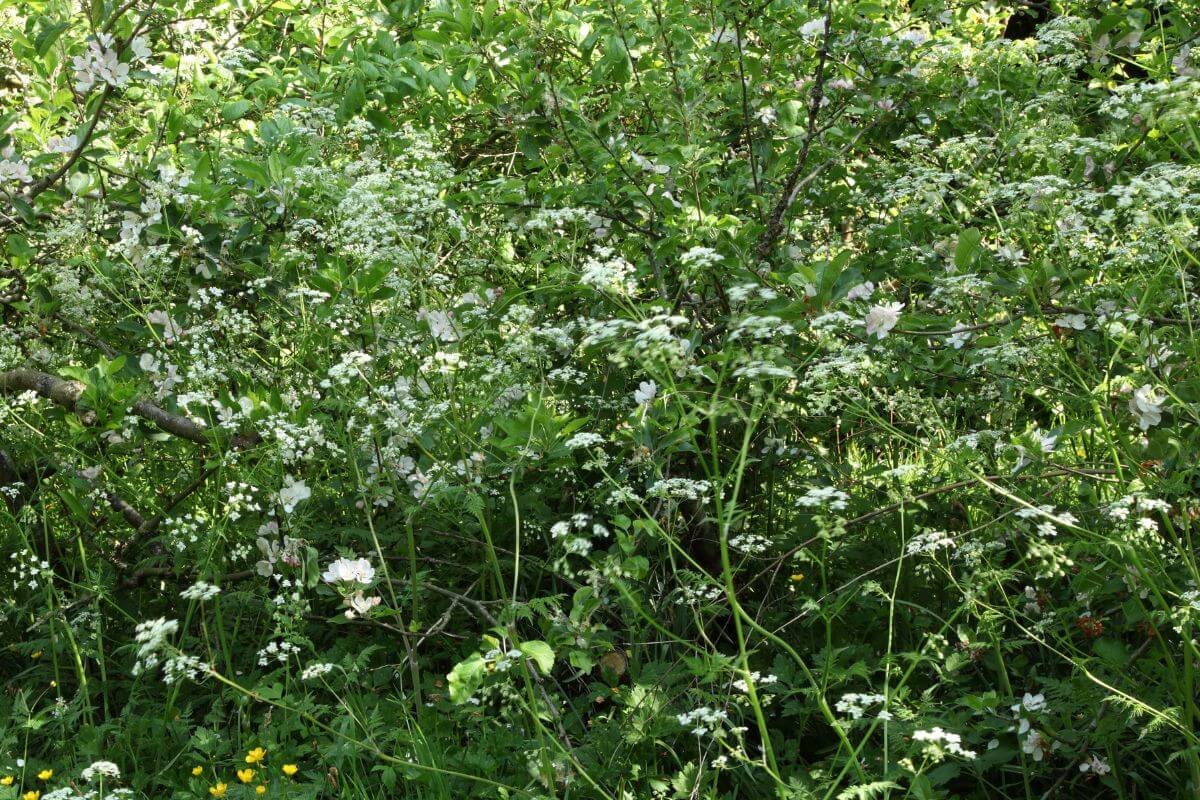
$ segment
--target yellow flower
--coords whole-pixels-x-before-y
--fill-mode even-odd
[[[40,658],[42,654],[42,650],[38,650],[33,652],[30,656],[32,660],[36,660]]]
[[[226,793],[228,787],[226,783],[220,782],[208,789],[210,795],[214,797],[223,797]]]
[[[266,786],[260,785],[255,788],[255,793],[259,795],[265,794],[266,790]]]
[[[792,574],[790,579],[794,582],[801,582],[804,578],[804,574],[800,573]]]
[[[32,790],[22,795],[22,800],[39,800],[41,795],[40,791]]]
[[[11,786],[14,782],[14,777],[10,775],[7,775],[0,779],[0,785],[7,786]]]
[[[263,748],[257,747],[249,751],[245,758],[245,762],[248,764],[253,764],[261,762],[265,758],[266,752]]]
[[[50,779],[53,775],[53,770],[47,769],[43,770],[37,774],[37,778],[41,780],[46,781]]]
[[[239,780],[243,783],[248,783],[252,781],[256,771],[250,768],[239,770],[236,773]]]
[[[281,767],[284,774],[290,777],[295,775],[298,771],[297,765],[293,764],[285,764]]]
[[[191,773],[194,776],[200,776],[203,772],[203,766],[197,765],[192,768]]]

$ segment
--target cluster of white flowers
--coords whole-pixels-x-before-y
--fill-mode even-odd
[[[693,734],[700,736],[714,733],[724,727],[729,720],[727,712],[704,706],[675,716],[681,726],[691,728]]]
[[[524,655],[519,649],[513,648],[503,649],[497,648],[493,648],[482,654],[482,657],[490,666],[494,671],[504,673],[520,662]]]
[[[582,265],[580,281],[598,290],[623,295],[631,294],[636,289],[634,279],[636,272],[632,264],[606,247],[598,247],[594,255],[587,258]]]
[[[120,777],[120,771],[118,766],[114,762],[102,760],[94,762],[89,766],[83,769],[81,773],[82,779],[87,782],[91,782],[98,779],[116,779]]]
[[[955,541],[946,531],[932,531],[919,534],[910,539],[906,545],[906,555],[931,554],[941,549],[955,547]]]
[[[300,654],[301,647],[286,641],[282,640],[278,642],[272,641],[256,653],[258,666],[267,667],[272,660],[282,664],[287,662],[290,656]]]
[[[40,585],[39,578],[50,576],[50,565],[48,561],[38,559],[28,548],[23,547],[10,553],[10,563],[7,571],[10,577],[13,591],[24,587],[35,591]]]
[[[729,538],[729,547],[738,552],[748,555],[760,555],[770,548],[771,540],[759,534],[752,532],[745,532]]]
[[[593,520],[589,514],[577,513],[567,520],[560,521],[551,526],[550,531],[552,538],[561,544],[567,555],[588,556],[594,547],[593,539],[609,538],[610,531],[603,525]]]
[[[211,665],[201,660],[197,657],[179,653],[166,659],[163,664],[163,681],[168,684],[173,684],[182,679],[197,681],[203,676],[211,672]]]
[[[805,494],[797,498],[795,502],[799,506],[807,507],[828,508],[832,510],[844,510],[850,497],[845,493],[833,487],[815,487],[807,490]]]
[[[700,500],[708,503],[711,484],[705,480],[696,480],[685,478],[669,478],[657,481],[646,492],[647,498]]]
[[[710,247],[697,246],[689,249],[680,256],[680,260],[684,267],[693,272],[699,272],[717,264],[722,261],[722,256]]]
[[[596,447],[602,445],[605,441],[603,436],[590,432],[580,432],[568,439],[564,444],[569,449],[583,449]]]
[[[331,563],[321,577],[327,583],[345,585],[360,584],[368,587],[375,579],[375,570],[368,559],[364,558],[354,559],[340,558]]]
[[[867,693],[849,693],[842,696],[840,700],[836,703],[835,708],[839,713],[848,714],[854,719],[861,719],[870,706],[886,704],[887,699],[883,694]],[[886,710],[880,710],[880,717],[884,719],[883,714],[887,713]]]
[[[179,625],[177,621],[160,618],[140,623],[135,627],[134,638],[138,645],[137,660],[133,669],[133,674],[138,675],[147,669],[151,669],[159,663],[159,652],[169,646],[169,638],[179,631]]]
[[[320,386],[326,389],[336,386],[344,386],[362,381],[364,367],[372,361],[372,357],[367,353],[356,351],[342,354],[339,363],[328,369],[328,379],[321,381]]]
[[[935,748],[925,748],[926,754],[938,758],[942,757],[939,750],[970,760],[976,758],[976,753],[962,747],[960,735],[946,731],[939,727],[935,727],[927,731],[919,730],[913,732],[912,737],[914,741],[928,743]]]
[[[771,674],[764,675],[757,671],[750,672],[750,680],[754,685],[756,690],[778,683],[778,676]],[[742,693],[748,693],[749,687],[745,678],[739,678],[731,682],[731,686],[736,690]]]
[[[201,580],[194,583],[182,591],[180,595],[183,599],[197,601],[206,601],[215,598],[220,592],[220,587]]]
[[[322,677],[336,669],[336,665],[325,662],[316,662],[305,667],[301,673],[301,681],[309,681]]]
[[[113,40],[109,34],[99,33],[97,37],[89,41],[84,53],[75,57],[72,63],[75,73],[75,90],[84,94],[98,84],[104,84],[116,88],[122,87],[128,82],[130,68],[129,64],[120,62],[116,50],[112,48]]]

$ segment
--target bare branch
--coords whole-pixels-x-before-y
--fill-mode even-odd
[[[24,368],[19,368],[0,373],[0,394],[10,394],[25,391],[32,391],[70,410],[74,410],[80,396],[86,387],[78,381],[69,381],[46,373]],[[203,446],[209,445],[209,435],[206,429],[186,417],[166,411],[149,400],[141,399],[132,404],[132,412],[150,422],[163,431]],[[255,433],[236,436],[233,442],[234,449],[240,449],[256,442],[258,438]]]

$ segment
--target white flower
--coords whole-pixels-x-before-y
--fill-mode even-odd
[[[81,772],[81,776],[85,781],[90,782],[97,777],[112,779],[120,778],[120,772],[118,766],[112,762],[102,760],[93,763]]]
[[[302,480],[297,480],[290,475],[285,475],[285,486],[278,493],[278,499],[285,512],[289,514],[294,510],[295,506],[311,496],[311,491]]]
[[[68,154],[74,151],[78,145],[78,138],[74,135],[70,135],[63,137],[50,137],[47,141],[47,150],[52,153]]]
[[[657,384],[653,381],[644,381],[639,384],[638,388],[633,394],[634,402],[639,405],[644,405],[653,401],[657,394],[658,389]]]
[[[339,558],[330,564],[322,577],[327,583],[358,583],[364,585],[370,585],[374,578],[376,572],[366,558],[352,559]]]
[[[6,159],[0,160],[0,181],[6,181],[10,180],[28,183],[32,180],[28,165],[23,161]]]
[[[1086,772],[1090,771],[1097,775],[1104,776],[1112,770],[1107,761],[1097,755],[1092,754],[1090,759],[1080,764],[1079,768],[1081,772]]]
[[[1150,427],[1161,423],[1162,407],[1166,398],[1158,394],[1156,389],[1147,383],[1135,391],[1133,396],[1129,401],[1129,411],[1137,416],[1140,429],[1144,431]]]
[[[867,337],[874,335],[881,340],[895,327],[898,322],[901,309],[905,306],[901,303],[894,302],[871,307],[865,319]]]
[[[860,299],[868,299],[873,294],[875,287],[874,283],[870,281],[866,281],[851,288],[846,295],[846,300],[853,301]]]
[[[1054,326],[1064,329],[1086,330],[1087,326],[1086,319],[1083,314],[1069,314],[1060,317],[1053,322]]]
[[[1042,738],[1039,732],[1031,729],[1022,744],[1022,749],[1026,754],[1031,755],[1035,762],[1039,762],[1043,760],[1045,754]]]
[[[956,350],[961,348],[970,341],[972,334],[967,330],[967,326],[961,322],[957,322],[953,328],[950,335],[947,339],[947,344]]]
[[[996,253],[997,257],[1001,259],[1015,264],[1023,262],[1025,258],[1024,252],[1022,248],[1018,248],[1011,245],[1004,245],[997,248]]]
[[[417,318],[425,321],[428,325],[432,336],[438,341],[451,342],[456,341],[459,337],[459,332],[451,314],[446,312],[421,308],[418,313]]]
[[[137,61],[143,61],[148,59],[151,54],[151,50],[145,37],[139,36],[133,39],[130,44],[130,49],[133,59]]]
[[[826,17],[821,17],[810,21],[801,26],[800,31],[800,35],[805,38],[814,38],[818,36],[823,36],[826,25]]]
[[[345,613],[346,619],[352,619],[356,616],[364,616],[370,612],[374,607],[380,604],[381,600],[379,596],[365,597],[360,589],[351,595],[345,598],[345,602],[349,607]]]
[[[774,107],[767,106],[760,109],[755,116],[763,125],[772,125],[777,119],[777,113]]]

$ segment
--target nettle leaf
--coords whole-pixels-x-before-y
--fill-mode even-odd
[[[477,653],[455,665],[447,677],[450,697],[454,703],[459,704],[466,702],[482,684],[487,672],[487,663],[481,655]]]
[[[530,640],[521,643],[517,648],[528,657],[534,660],[542,674],[548,674],[553,666],[555,655],[553,650],[546,642],[538,640]]]
[[[958,269],[966,269],[971,266],[980,251],[982,234],[977,228],[968,228],[959,234],[954,256],[955,264]]]
[[[245,99],[235,100],[224,104],[221,109],[221,113],[222,119],[228,122],[234,121],[241,118],[247,114],[254,106],[252,101]]]

